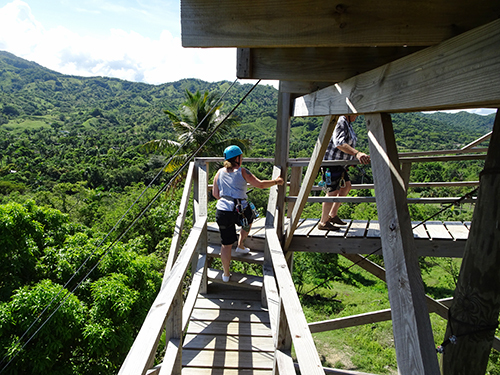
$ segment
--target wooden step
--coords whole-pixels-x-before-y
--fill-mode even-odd
[[[210,268],[207,271],[207,276],[209,280],[215,283],[222,283],[230,285],[253,289],[261,289],[263,285],[263,277],[259,276],[248,275],[232,272],[231,277],[229,282],[225,283],[222,281],[223,271]]]
[[[205,368],[185,367],[182,371],[182,375],[272,375],[272,370],[266,370],[244,369],[231,369],[213,368],[215,369],[209,368]]]
[[[249,253],[245,254],[238,253],[235,248],[232,248],[231,253],[232,260],[243,261],[248,263],[263,264],[264,260],[264,253],[261,251],[255,251],[251,250]],[[207,248],[207,256],[214,258],[220,258],[221,250],[221,245],[216,245],[210,244]]]
[[[200,334],[196,335],[192,334],[187,334],[184,340],[183,349],[214,350],[239,351],[250,351],[269,352],[274,353],[274,344],[272,336],[243,337],[237,337],[230,335],[206,335]]]
[[[208,368],[243,369],[256,370],[254,369],[267,370],[272,370],[273,364],[273,353],[263,352],[245,352],[223,351],[203,351],[184,349],[182,353],[182,359],[183,367],[204,367]]]

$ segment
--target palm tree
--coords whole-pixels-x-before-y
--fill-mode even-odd
[[[180,146],[180,151],[172,159],[165,169],[166,172],[172,172],[185,162],[188,157],[203,144],[209,135],[220,125],[220,126],[210,139],[206,142],[196,156],[221,156],[227,146],[233,144],[238,145],[244,152],[249,148],[250,140],[229,137],[232,130],[240,124],[239,120],[231,115],[225,120],[226,114],[222,112],[223,102],[219,102],[220,94],[216,92],[211,93],[207,91],[203,94],[198,90],[194,94],[186,90],[185,95],[186,99],[183,103],[177,114],[169,110],[164,110],[170,119],[177,134],[177,140],[160,139],[147,142],[143,147],[150,152],[168,152],[172,155]]]

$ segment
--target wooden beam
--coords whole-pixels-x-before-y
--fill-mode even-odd
[[[468,151],[474,147],[475,146],[481,143],[490,138],[491,138],[492,132],[492,131],[477,139],[463,147],[462,148],[461,150]]]
[[[382,310],[349,316],[323,321],[309,323],[309,327],[312,333],[322,332],[346,328],[362,325],[375,323],[384,321],[391,320],[391,310],[389,309]],[[430,308],[430,312],[435,312],[431,307]],[[442,304],[442,300],[435,301]],[[445,299],[444,301],[448,301],[450,299]]]
[[[284,249],[288,249],[293,237],[293,233],[299,222],[302,211],[307,201],[308,196],[315,179],[319,171],[327,146],[335,128],[338,117],[329,116],[324,119],[322,127],[314,148],[310,163],[305,175],[303,183],[300,189],[297,201],[294,206],[288,227],[287,226]]]
[[[500,3],[489,0],[476,0],[472,6],[469,0],[456,0],[452,2],[448,0],[415,0],[407,3],[395,0],[345,0],[341,3],[321,0],[297,0],[293,1],[261,0],[181,0],[181,23],[182,45],[186,47],[335,47],[356,46],[427,46],[432,45],[496,19],[500,11]]]
[[[314,116],[337,115],[352,113],[401,112],[413,112],[427,110],[455,109],[500,106],[500,53],[500,19],[437,45],[418,52],[314,93],[295,99],[294,116]]]
[[[335,253],[344,255],[357,254],[373,254],[382,255],[382,251],[376,249],[381,249],[381,243],[380,238],[355,238],[315,237],[295,236],[289,248],[289,251]],[[416,250],[418,256],[424,256],[454,258],[462,258],[465,246],[465,241],[439,240],[419,239],[415,239]]]
[[[266,48],[238,49],[237,58],[237,77],[241,79],[267,79],[293,81],[322,81],[339,82],[373,69],[418,51],[424,47],[363,47],[297,48]]]
[[[464,256],[454,296],[454,300],[450,308],[450,316],[445,337],[455,335],[458,339],[455,345],[445,346],[443,360],[443,374],[458,374],[485,373],[498,321],[500,306],[500,294],[498,286],[500,282],[500,275],[498,271],[500,266],[500,227],[500,111],[497,111],[489,148],[483,171],[480,178],[480,184],[477,203],[473,215],[473,222],[466,245]]]
[[[372,168],[374,180],[383,254],[386,267],[386,276],[392,313],[394,338],[399,372],[403,374],[440,374],[434,347],[434,343],[428,311],[425,301],[425,295],[419,267],[408,208],[406,202],[406,193],[403,179],[400,174],[397,150],[390,116],[386,114],[379,114],[365,116],[367,124]]]

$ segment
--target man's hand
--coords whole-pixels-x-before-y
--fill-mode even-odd
[[[358,152],[356,155],[356,157],[362,165],[363,164],[369,164],[370,162],[370,156],[362,152]]]

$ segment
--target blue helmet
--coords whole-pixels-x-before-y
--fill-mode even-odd
[[[237,156],[242,154],[242,150],[238,146],[234,145],[230,145],[232,146],[228,146],[224,151],[224,159],[227,160],[231,159]]]

